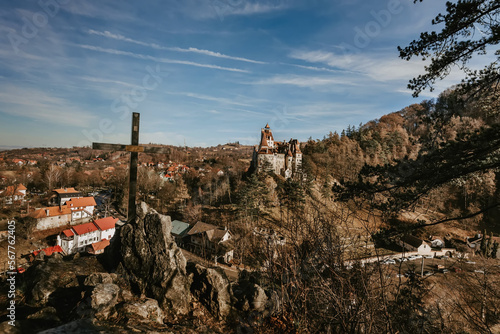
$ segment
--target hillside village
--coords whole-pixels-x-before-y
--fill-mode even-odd
[[[217,189],[223,188],[225,180],[226,199],[218,200],[232,202],[230,192],[234,178],[239,178],[247,173],[258,175],[273,173],[279,178],[304,182],[308,177],[302,167],[301,143],[293,139],[288,142],[275,141],[269,123],[261,131],[261,142],[253,148],[236,145],[227,145],[209,149],[193,151],[176,148],[171,149],[174,156],[183,157],[178,162],[162,161],[156,157],[142,157],[139,166],[143,177],[140,184],[140,198],[159,210],[185,220],[173,220],[171,233],[180,247],[217,263],[245,265],[239,246],[248,242],[269,244],[285,246],[290,231],[265,222],[275,214],[270,210],[269,217],[261,221],[260,217],[250,230],[243,230],[225,214],[223,205],[220,218],[209,213],[217,202]],[[102,253],[117,229],[126,222],[126,190],[123,186],[127,170],[127,156],[121,153],[104,153],[93,150],[75,148],[71,150],[57,150],[53,153],[35,153],[38,149],[1,152],[2,170],[1,182],[4,189],[0,192],[4,211],[26,220],[32,235],[43,232],[56,234],[58,239],[43,243],[42,239],[37,249],[26,249],[29,253],[40,252],[42,245],[47,247],[60,246],[63,254],[67,255],[79,252]],[[384,255],[384,260],[413,260],[415,256],[467,258],[474,256],[484,236],[479,231],[461,236],[445,230],[439,236],[428,235],[421,238],[409,235],[395,241],[388,249],[380,248],[379,252],[374,253],[374,244],[369,234],[357,234],[358,238],[366,239],[364,245],[354,243],[346,249],[355,256],[347,261],[360,260],[364,263],[380,261],[380,254]],[[492,250],[498,253],[498,237],[486,236]],[[349,236],[358,228],[354,226],[344,231]],[[190,184],[194,178],[199,179],[197,189]],[[167,209],[156,206],[164,199]],[[192,205],[197,195],[201,201],[197,206]],[[213,178],[203,187],[203,178]],[[162,198],[165,188],[171,193]],[[55,184],[63,188],[47,189]],[[247,265],[255,263],[253,258]],[[193,189],[198,193],[192,196]]]
[[[270,124],[261,129],[261,140],[253,147],[230,144],[206,149],[170,148],[171,153],[160,156],[141,155],[138,167],[138,201],[148,215],[168,215],[169,236],[190,264],[221,269],[227,279],[236,284],[249,272],[261,274],[260,280],[271,279],[276,271],[287,269],[292,274],[300,268],[288,262],[298,248],[307,258],[299,271],[326,271],[333,263],[354,274],[360,267],[372,271],[380,265],[389,284],[410,284],[415,277],[430,280],[445,290],[444,282],[461,278],[455,275],[495,275],[499,270],[490,261],[500,257],[498,246],[500,238],[490,230],[481,229],[481,224],[472,223],[470,227],[454,224],[419,230],[414,233],[398,233],[386,238],[383,231],[398,225],[383,224],[384,213],[378,209],[358,208],[353,203],[345,202],[334,191],[340,180],[351,177],[355,165],[345,170],[341,164],[355,156],[368,162],[379,159],[381,154],[393,160],[408,143],[401,139],[390,152],[370,153],[370,146],[362,148],[367,137],[378,131],[390,139],[393,133],[401,133],[405,115],[394,113],[358,129],[350,128],[348,132],[302,143],[295,139],[288,141],[275,141]],[[25,149],[0,152],[1,193],[3,224],[1,250],[6,253],[8,235],[7,220],[15,217],[18,257],[16,270],[20,275],[51,259],[60,258],[67,262],[99,260],[114,254],[113,242],[119,234],[127,235],[128,157],[125,153],[76,148],[55,150]],[[446,214],[430,202],[422,202],[417,209],[400,211],[391,224],[428,223],[442,219]],[[331,153],[336,160],[334,169],[321,168]],[[4,274],[12,270],[5,262],[1,267]],[[410,152],[415,148],[408,146],[403,150]]]

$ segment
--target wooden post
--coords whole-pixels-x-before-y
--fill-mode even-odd
[[[130,152],[129,183],[129,195],[127,215],[127,223],[134,221],[136,217],[137,178],[138,154],[140,152],[153,154],[158,153],[164,154],[169,153],[169,149],[162,147],[149,147],[139,146],[139,134],[140,114],[135,112],[134,112],[132,116],[131,145],[100,143],[93,143],[92,148],[98,150],[126,151]]]
[[[127,222],[135,221],[136,216],[136,205],[137,183],[137,175],[138,155],[138,151],[132,151],[130,159],[129,182],[129,194]],[[132,125],[131,146],[139,146],[139,130],[140,114],[133,112]]]

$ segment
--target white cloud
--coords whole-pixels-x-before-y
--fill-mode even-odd
[[[179,64],[191,66],[221,70],[234,72],[249,73],[249,71],[241,69],[225,67],[216,65],[199,63],[189,61],[177,60],[173,59],[156,57],[148,55],[140,54],[127,51],[123,51],[114,49],[103,48],[95,46],[87,45],[76,45],[78,47],[95,51],[110,54],[127,56],[139,59],[150,60],[162,63]]]
[[[231,10],[227,11],[229,15],[251,15],[267,13],[284,10],[288,7],[283,4],[274,5],[268,4],[256,3],[252,3],[245,1],[243,6],[236,6]]]
[[[226,55],[221,53],[208,50],[200,49],[193,47],[186,48],[174,47],[169,47],[161,46],[155,43],[148,43],[136,40],[126,37],[122,35],[112,33],[108,31],[103,32],[90,29],[87,33],[127,42],[160,50],[164,50],[180,52],[191,53],[196,53],[214,57],[227,59],[259,64],[266,64],[265,62],[253,60],[251,59]]]
[[[276,75],[276,76],[260,80],[256,82],[256,84],[269,85],[277,84],[286,85],[291,85],[301,87],[307,87],[311,88],[319,86],[340,85],[347,85],[354,86],[357,84],[343,78],[316,76],[285,75]]]
[[[222,104],[236,105],[243,106],[251,107],[252,105],[244,103],[227,98],[217,97],[206,95],[196,93],[186,92],[172,92],[168,91],[164,93],[175,95],[179,95],[204,100],[216,102]]]
[[[69,126],[84,127],[90,126],[96,119],[96,117],[68,101],[62,98],[51,95],[41,90],[26,88],[27,87],[4,86],[0,92],[0,104],[2,107],[2,112],[17,116],[22,116],[31,119],[43,122]]]

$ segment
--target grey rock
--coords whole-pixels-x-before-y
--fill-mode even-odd
[[[97,286],[98,284],[107,283],[112,283],[114,282],[113,277],[111,274],[107,273],[93,273],[85,278],[84,283],[85,286]],[[116,275],[113,276],[116,277]]]
[[[251,311],[264,312],[268,304],[268,298],[263,288],[256,284],[251,282],[240,282],[231,284],[231,288],[232,292],[236,300],[235,305],[239,310],[244,311]]]
[[[119,299],[119,295],[120,289],[117,285],[108,283],[104,283],[102,284],[98,284],[93,290],[91,296],[91,301],[90,305],[94,312],[95,316],[99,319],[107,319],[113,311],[114,306],[118,303]]]
[[[152,321],[161,324],[163,324],[164,315],[156,300],[148,298],[147,299],[131,303],[125,304],[122,311],[127,318],[132,319],[139,319],[145,321]]]
[[[227,317],[232,309],[231,303],[232,301],[232,297],[229,280],[221,268],[206,268],[194,263],[189,263],[188,270],[193,276],[193,282],[191,288],[192,293],[212,314],[220,319]]]
[[[146,204],[142,203],[138,211],[138,217],[135,222],[124,225],[121,229],[119,238],[121,258],[121,269],[130,279],[132,286],[142,294],[156,299],[164,310],[168,310],[176,314],[188,314],[191,297],[189,290],[190,280],[186,273],[186,260],[171,236],[171,222],[170,217],[158,214],[155,210],[149,208]]]

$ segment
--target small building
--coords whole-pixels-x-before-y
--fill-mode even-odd
[[[53,190],[53,193],[51,198],[50,203],[57,205],[63,205],[69,200],[73,198],[78,198],[83,197],[82,193],[78,191],[73,188],[60,188],[62,189],[57,189]]]
[[[110,245],[110,241],[108,240],[101,240],[101,241],[94,243],[89,246],[87,246],[87,252],[94,255],[102,254],[103,253],[105,248]]]
[[[416,251],[419,254],[423,255],[427,255],[431,253],[431,247],[428,243],[421,239],[411,235],[406,235],[398,241],[398,244],[402,247],[407,251],[411,251],[412,252]]]
[[[7,187],[4,192],[0,193],[4,198],[4,204],[8,204],[8,205],[12,204],[16,202],[23,202],[25,199],[27,189],[23,184],[19,184],[16,186],[12,185]]]
[[[189,243],[189,247],[195,252],[199,253],[203,256],[215,257],[216,261],[221,261],[227,263],[233,259],[234,252],[234,248],[230,239],[232,238],[232,233],[226,228],[222,228],[214,225],[198,222],[188,232],[186,237]]]
[[[37,220],[36,230],[44,230],[48,229],[55,228],[66,225],[71,224],[72,220],[72,214],[71,209],[64,205],[60,206],[47,207],[36,210],[28,215],[29,216]]]
[[[109,216],[101,219],[95,220],[94,223],[98,228],[101,232],[100,235],[100,239],[103,240],[112,240],[110,239],[114,236],[116,229],[116,224],[120,221],[118,220],[120,219]]]
[[[65,253],[70,254],[78,252],[89,251],[93,254],[99,254],[109,243],[115,232],[115,226],[118,221],[118,218],[107,217],[91,222],[74,226],[61,232],[57,237],[57,245],[61,246]],[[108,243],[99,243],[102,241],[108,241]]]
[[[174,238],[177,245],[179,246],[183,245],[183,239],[187,234],[190,229],[190,225],[187,223],[177,220],[173,220],[172,223],[171,234]]]
[[[46,256],[50,256],[55,253],[63,253],[63,249],[58,245],[54,245],[56,246],[53,246],[42,249],[35,251],[33,251],[30,257],[30,261],[34,259],[34,258],[43,251]]]
[[[90,219],[93,215],[94,209],[97,204],[96,203],[94,197],[80,197],[76,198],[72,198],[66,201],[66,206],[70,208],[72,213],[72,221],[83,219]]]

